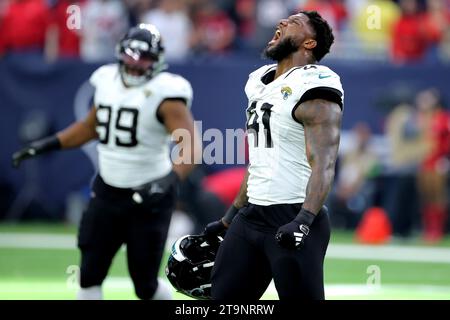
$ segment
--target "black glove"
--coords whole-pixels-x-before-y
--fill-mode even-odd
[[[61,149],[61,144],[59,140],[56,135],[39,140],[35,141],[26,147],[16,152],[12,156],[12,163],[13,167],[18,168],[20,164],[23,160],[31,158],[40,154],[54,150]]]
[[[232,205],[227,211],[224,216],[224,217],[217,221],[212,222],[207,225],[204,231],[204,235],[212,237],[217,236],[223,236],[225,233],[228,227],[231,223],[234,217],[237,213],[240,210],[233,205]]]
[[[299,213],[294,220],[280,227],[277,232],[275,237],[280,246],[289,249],[298,249],[304,244],[305,240],[309,233],[309,229],[314,220],[316,215],[311,212],[307,210],[302,208]]]
[[[213,238],[217,236],[223,236],[225,233],[227,229],[227,228],[222,221],[222,219],[220,219],[220,220],[209,223],[206,227],[204,231],[204,234],[205,236]]]
[[[135,191],[132,197],[135,202],[140,204],[144,201],[148,201],[154,203],[160,201],[169,191],[172,187],[177,189],[180,179],[178,175],[173,169],[169,174],[161,178],[157,179],[133,189]]]

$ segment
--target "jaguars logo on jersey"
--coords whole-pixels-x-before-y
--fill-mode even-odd
[[[281,93],[283,97],[283,100],[287,100],[288,99],[291,94],[292,96],[292,89],[290,87],[286,86],[281,89]]]
[[[304,201],[306,194],[306,188],[311,172],[311,168],[306,157],[304,126],[295,119],[295,111],[303,101],[322,98],[325,91],[328,100],[331,96],[342,108],[344,99],[344,92],[338,75],[324,65],[311,65],[291,68],[275,79],[276,64],[264,66],[250,74],[245,90],[248,99],[247,114],[247,132],[249,151],[249,174],[247,194],[251,203],[264,206],[273,204],[300,203]]]

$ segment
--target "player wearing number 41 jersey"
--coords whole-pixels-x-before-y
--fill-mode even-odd
[[[249,176],[247,183],[247,191],[249,202],[257,205],[266,206],[279,203],[289,204],[296,203],[303,203],[306,196],[306,187],[311,174],[311,166],[307,159],[305,139],[305,128],[295,116],[296,109],[304,102],[318,98],[322,99],[327,98],[342,106],[343,96],[343,91],[339,76],[324,65],[312,65],[298,66],[291,68],[274,80],[270,81],[277,69],[276,65],[264,66],[250,74],[245,90],[249,103],[247,110],[247,123],[250,161]]]
[[[328,68],[318,63],[329,51],[334,39],[328,23],[315,11],[298,13],[280,21],[273,38],[267,45],[265,55],[278,63],[264,66],[250,74],[245,90],[248,99],[247,124],[249,151],[249,167],[240,191],[233,204],[221,220],[207,224],[205,235],[216,235],[227,232],[219,248],[212,272],[212,299],[259,299],[273,278],[280,299],[324,299],[323,263],[330,236],[330,230],[327,210],[323,205],[332,184],[339,142],[344,93],[339,76]]]
[[[75,123],[51,137],[36,141],[13,155],[13,163],[16,167],[25,159],[53,150],[79,147],[91,140],[98,139],[99,171],[92,185],[92,196],[80,224],[78,236],[78,246],[81,251],[81,266],[79,299],[102,299],[101,287],[116,253],[122,245],[126,243],[128,268],[138,297],[142,299],[170,299],[172,290],[157,278],[172,212],[175,204],[177,185],[180,179],[184,179],[193,168],[194,159],[201,154],[201,142],[197,140],[190,108],[193,94],[190,83],[181,76],[165,72],[163,43],[159,32],[153,25],[140,25],[130,29],[117,46],[117,56],[120,63],[103,66],[92,74],[90,82],[95,88],[94,105],[86,119]],[[183,151],[183,161],[171,162],[169,148],[170,136],[177,128],[189,133],[179,143]]]

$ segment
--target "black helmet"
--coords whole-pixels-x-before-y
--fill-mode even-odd
[[[163,47],[160,33],[154,25],[148,24],[141,24],[130,29],[117,45],[116,54],[120,64],[120,72],[123,80],[126,85],[131,86],[141,85],[166,68],[167,66],[164,62],[164,47]],[[136,75],[130,73],[130,69],[136,69],[140,72]]]
[[[223,238],[218,236],[213,237],[202,235],[187,235],[180,238],[173,244],[166,268],[166,275],[170,282],[179,292],[196,299],[211,299],[211,273],[218,248]]]

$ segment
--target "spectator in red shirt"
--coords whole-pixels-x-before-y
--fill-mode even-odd
[[[237,0],[234,5],[234,9],[236,17],[237,23],[237,32],[239,37],[244,40],[249,41],[254,35],[256,24],[256,0]]]
[[[19,51],[19,52],[28,51],[43,51],[46,43],[46,36],[51,17],[50,10],[46,4],[45,0],[12,0],[4,13],[3,17],[0,21],[0,55],[10,52]]]
[[[77,13],[72,12],[68,12],[68,8],[72,5],[79,5],[84,1],[76,0],[55,0],[56,2],[52,9],[52,20],[51,22],[53,35],[56,43],[57,51],[54,56],[66,58],[69,57],[79,57],[80,35],[78,30],[68,23],[69,15]]]
[[[422,163],[418,175],[418,183],[422,208],[422,214],[424,237],[425,241],[433,243],[440,241],[444,235],[447,218],[448,198],[448,189],[447,185],[449,169],[450,165],[449,161],[450,147],[450,117],[447,111],[443,109],[441,102],[440,95],[437,90],[431,89],[419,92],[416,100],[420,114],[420,124],[427,142],[429,146],[429,150]]]
[[[394,24],[391,48],[391,53],[393,61],[397,63],[406,63],[420,61],[424,56],[428,47],[423,16],[419,11],[417,1],[415,0],[401,0],[400,5],[402,12],[400,19]]]
[[[207,51],[211,53],[223,53],[228,51],[231,47],[235,39],[236,31],[236,26],[229,16],[214,3],[208,1],[202,5],[194,15],[194,42],[197,50]]]
[[[424,24],[427,38],[428,42],[431,46],[436,47],[441,41],[443,37],[445,31],[450,25],[450,13],[447,0],[427,0],[427,11],[424,16]]]
[[[334,30],[338,31],[346,20],[348,16],[346,7],[342,0],[309,0],[297,10],[315,11],[319,12],[329,23],[333,28]]]

